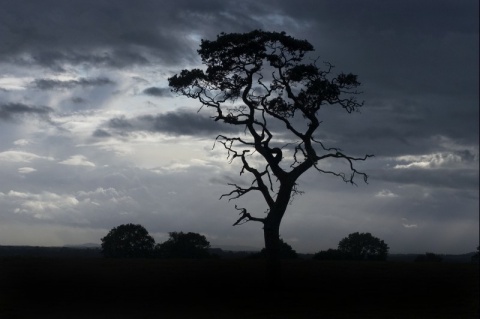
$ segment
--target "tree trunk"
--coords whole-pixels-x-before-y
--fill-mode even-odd
[[[266,271],[267,287],[273,290],[279,288],[281,281],[281,267],[280,252],[279,229],[280,223],[277,223],[266,221],[264,225],[264,234],[266,257]]]
[[[275,207],[271,209],[267,217],[264,221],[264,233],[266,257],[266,274],[267,284],[270,289],[274,290],[280,287],[282,279],[281,276],[280,239],[279,232],[281,221],[288,206],[290,199],[292,190],[294,183],[284,181],[280,187],[275,205]]]

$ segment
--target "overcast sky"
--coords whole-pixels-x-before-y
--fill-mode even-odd
[[[204,234],[213,246],[237,245],[261,248],[264,244],[261,224],[253,222],[232,228],[238,216],[234,204],[262,213],[265,205],[257,198],[236,201],[218,200],[220,195],[231,190],[226,183],[240,180],[238,166],[229,164],[222,148],[211,149],[217,133],[235,134],[231,127],[209,120],[207,111],[198,113],[199,103],[173,95],[168,88],[167,78],[186,68],[201,67],[197,51],[201,39],[213,39],[221,32],[246,32],[256,29],[280,31],[313,44],[320,59],[335,64],[334,73],[351,72],[358,75],[365,104],[360,113],[332,112],[322,113],[318,136],[351,154],[376,154],[358,167],[370,175],[369,184],[348,185],[337,178],[309,170],[298,185],[305,194],[296,198],[286,214],[281,227],[281,235],[297,252],[312,252],[337,247],[339,241],[352,232],[368,232],[386,241],[392,253],[463,253],[475,250],[479,241],[479,84],[478,1],[380,1],[309,1],[271,0],[264,1],[190,0],[161,1],[125,0],[0,0],[0,245],[58,245],[96,243],[113,227],[126,223],[142,224],[159,243],[166,240],[170,231],[190,231]]]

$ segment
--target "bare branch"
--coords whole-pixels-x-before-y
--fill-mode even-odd
[[[249,221],[255,221],[264,223],[265,222],[265,218],[261,218],[253,217],[249,214],[245,208],[238,208],[236,204],[234,209],[239,210],[240,210],[240,217],[232,226],[241,225]]]
[[[318,144],[322,147],[323,150],[327,151],[331,152],[330,151],[340,152],[343,151],[339,148],[335,148],[333,147],[329,148],[325,147],[323,143],[314,139],[313,135],[311,138],[311,140],[314,142]]]
[[[374,157],[374,155],[367,155],[358,158],[347,156],[340,152],[336,152],[335,154],[328,154],[317,158],[317,161],[323,159],[329,158],[329,157],[333,158],[337,158],[344,159],[348,162],[351,172],[350,177],[349,175],[348,179],[344,173],[339,173],[331,171],[327,171],[319,168],[316,162],[314,165],[315,169],[321,173],[330,174],[342,178],[344,182],[352,184],[356,186],[358,185],[354,181],[355,175],[362,175],[364,182],[368,184],[368,176],[366,173],[358,171],[353,164],[354,161],[365,161],[367,158]]]
[[[221,199],[224,197],[229,197],[229,201],[233,199],[236,199],[250,192],[251,191],[257,191],[261,190],[257,187],[252,186],[248,188],[244,188],[234,183],[228,183],[227,185],[235,187],[236,188],[229,193],[223,194],[222,194],[219,199]],[[236,196],[230,197],[234,194],[236,194]]]

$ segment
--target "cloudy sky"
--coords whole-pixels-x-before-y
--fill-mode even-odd
[[[240,180],[238,166],[228,164],[225,152],[212,146],[217,133],[234,134],[230,127],[210,120],[206,112],[197,113],[199,103],[171,94],[166,79],[186,68],[201,67],[197,51],[201,39],[213,39],[221,32],[246,32],[256,29],[282,32],[312,42],[321,61],[328,61],[335,65],[334,72],[350,72],[358,74],[365,104],[360,113],[320,112],[322,124],[318,135],[351,154],[376,154],[358,167],[370,175],[369,184],[349,185],[334,177],[310,171],[301,179],[300,188],[305,194],[295,198],[282,223],[281,236],[299,252],[312,252],[336,247],[340,239],[353,232],[369,232],[385,241],[394,253],[463,253],[475,250],[479,240],[479,85],[478,0],[453,1],[300,1],[278,0],[257,1],[199,0],[152,1],[102,0],[0,0],[0,245],[57,245],[97,242],[112,228],[124,223],[142,223],[158,242],[165,241],[170,231],[192,231],[204,234],[214,246],[236,245],[262,248],[263,244],[261,224],[252,222],[232,228],[238,216],[234,204],[262,213],[265,204],[256,199],[230,201],[217,199],[231,190],[227,183]]]

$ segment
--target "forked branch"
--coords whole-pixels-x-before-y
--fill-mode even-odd
[[[248,211],[244,208],[238,208],[237,204],[236,206],[235,204],[235,209],[240,211],[240,217],[232,226],[241,225],[249,221],[255,221],[264,223],[265,222],[265,218],[259,218],[251,216],[251,214],[247,212]]]

